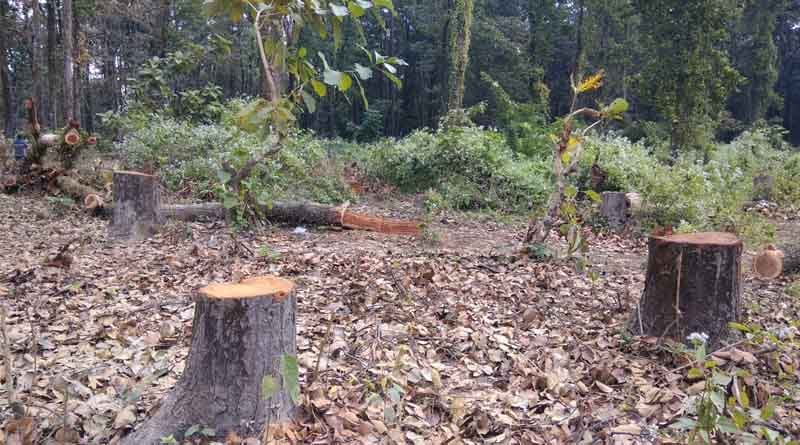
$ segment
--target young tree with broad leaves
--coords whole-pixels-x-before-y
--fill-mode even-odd
[[[326,55],[320,52],[315,55],[297,44],[301,31],[308,27],[322,39],[333,39],[335,51],[342,47],[345,26],[352,25],[363,39],[364,35],[361,20],[370,15],[383,26],[384,14],[396,14],[391,0],[343,0],[335,2],[326,0],[205,0],[211,17],[224,16],[235,22],[246,20],[251,21],[256,38],[262,71],[265,78],[263,96],[256,99],[243,108],[238,117],[239,126],[246,131],[263,131],[269,140],[266,148],[255,154],[248,154],[223,161],[220,174],[225,183],[223,199],[229,209],[240,206],[244,209],[253,208],[250,203],[266,204],[261,197],[254,197],[243,184],[257,166],[281,150],[301,108],[313,113],[318,99],[334,93],[347,94],[356,89],[366,108],[368,104],[363,83],[368,80],[378,71],[391,80],[398,88],[403,84],[397,74],[399,67],[407,64],[400,58],[384,56],[361,45],[365,64],[357,63],[347,69],[336,69],[330,64]]]

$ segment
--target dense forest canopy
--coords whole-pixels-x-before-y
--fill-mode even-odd
[[[365,60],[361,45],[404,59],[409,65],[397,73],[404,86],[399,91],[386,76],[375,76],[364,83],[370,106],[341,94],[326,95],[312,113],[306,110],[300,118],[301,126],[327,136],[368,139],[383,136],[401,136],[421,127],[434,128],[447,108],[488,103],[488,107],[476,120],[489,126],[502,126],[495,85],[514,103],[547,105],[536,108],[547,116],[562,116],[570,107],[569,75],[607,70],[606,84],[600,93],[588,100],[607,101],[622,96],[632,104],[626,123],[622,125],[633,138],[641,128],[631,122],[656,121],[670,134],[674,150],[702,145],[704,130],[727,140],[755,122],[764,121],[785,126],[793,143],[800,143],[800,100],[796,97],[800,78],[800,2],[783,0],[706,0],[697,2],[621,0],[544,1],[540,0],[396,0],[394,14],[382,7],[381,19],[358,26],[343,24],[341,47],[304,28],[298,44],[312,54],[321,51],[329,55],[331,66],[351,65]],[[223,102],[229,98],[260,96],[264,86],[252,26],[222,17],[209,17],[202,0],[95,1],[91,0],[1,0],[0,54],[3,124],[7,137],[24,128],[24,98],[39,97],[41,118],[46,127],[63,127],[68,116],[78,118],[86,130],[101,130],[98,114],[124,110],[135,100],[170,106],[175,114],[189,113],[197,102]],[[74,81],[64,76],[65,54],[73,60]]]

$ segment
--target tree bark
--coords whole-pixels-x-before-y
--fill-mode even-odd
[[[756,201],[764,200],[768,201],[772,199],[772,195],[774,186],[774,176],[763,174],[753,177],[753,199]]]
[[[52,128],[56,128],[59,126],[58,113],[58,73],[56,57],[57,35],[56,23],[57,21],[55,3],[53,0],[46,3],[47,13],[47,54],[48,74],[47,72],[48,82],[47,107],[49,123]]]
[[[696,233],[651,237],[649,243],[649,255],[645,289],[640,302],[633,315],[631,330],[636,334],[686,341],[686,337],[693,332],[708,334],[708,347],[713,351],[729,338],[728,322],[739,320],[741,309],[741,265],[742,243],[736,236],[728,233]]]
[[[244,437],[256,435],[269,423],[275,424],[286,420],[293,415],[295,404],[289,389],[298,382],[287,384],[288,375],[284,375],[282,363],[296,355],[296,300],[294,282],[268,276],[245,280],[241,283],[210,285],[200,290],[197,296],[190,349],[184,373],[173,391],[165,398],[156,414],[123,440],[122,445],[148,445],[161,443],[161,438],[174,434],[178,441],[189,426],[200,425],[214,428],[220,438],[232,430]],[[262,382],[270,376],[276,385],[272,396],[262,397]]]
[[[469,59],[469,51],[471,35],[471,28],[473,17],[473,0],[451,0],[450,15],[448,22],[448,29],[446,45],[448,61],[447,96],[447,111],[463,108],[463,102],[466,72]]]
[[[73,21],[72,0],[62,0],[62,35],[64,59],[64,69],[63,73],[64,77],[64,95],[62,107],[63,109],[62,114],[67,122],[75,118],[74,110],[75,106],[74,74]]]
[[[6,42],[11,40],[9,34],[13,31],[8,24],[8,19],[7,15],[9,10],[7,0],[0,0],[0,85],[2,88],[2,98],[4,115],[3,130],[7,137],[13,137],[16,129],[16,113],[13,104],[13,92],[8,67],[9,66]]]
[[[161,221],[159,212],[160,202],[160,191],[157,177],[143,173],[123,171],[115,171],[113,175],[113,196],[115,203],[113,210],[110,232],[113,237],[125,239],[141,240],[153,235],[156,231]]]
[[[41,9],[39,4],[39,0],[31,0],[32,17],[31,22],[31,47],[32,49],[31,76],[33,87],[33,95],[36,103],[40,105],[40,112],[43,97],[43,93],[40,68],[44,65],[42,55],[42,26]]]
[[[602,195],[602,200],[600,208],[601,215],[612,230],[619,230],[625,227],[628,219],[628,215],[629,205],[626,193],[620,192],[604,192]]]

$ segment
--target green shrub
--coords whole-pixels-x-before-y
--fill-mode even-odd
[[[243,132],[232,126],[216,124],[195,124],[153,114],[145,128],[128,128],[126,138],[114,148],[126,167],[135,169],[149,166],[159,171],[166,189],[173,191],[189,189],[198,197],[211,197],[222,183],[219,167],[224,159],[236,165],[235,159],[248,159],[245,155],[268,146],[269,142],[256,135]],[[305,133],[296,133],[288,139],[284,148],[277,155],[258,166],[249,184],[258,189],[258,193],[264,200],[285,199],[304,199],[327,203],[340,202],[350,197],[349,187],[343,181],[342,166],[328,157],[326,146],[328,142]]]
[[[761,242],[774,236],[774,229],[759,217],[743,214],[743,206],[752,199],[753,177],[782,165],[784,172],[777,181],[783,189],[778,190],[779,195],[788,196],[792,187],[788,178],[800,171],[800,156],[795,173],[793,162],[784,162],[785,152],[773,149],[773,140],[765,129],[745,132],[730,144],[717,145],[714,151],[706,156],[707,163],[697,157],[696,153],[683,156],[671,165],[660,162],[643,140],[633,144],[625,138],[616,136],[594,137],[587,141],[583,165],[586,171],[599,152],[599,163],[607,173],[606,189],[640,193],[643,198],[645,225],[671,225],[689,230],[709,230],[732,229],[749,240]]]
[[[546,162],[534,160],[515,153],[508,147],[502,134],[474,127],[453,127],[436,133],[428,131],[418,131],[401,140],[384,140],[365,147],[354,157],[370,176],[394,185],[404,192],[411,193],[428,192],[433,207],[447,207],[466,210],[486,208],[510,211],[527,209],[531,203],[536,204],[543,203],[549,189],[549,168]]]

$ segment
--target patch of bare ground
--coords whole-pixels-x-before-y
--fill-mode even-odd
[[[536,262],[509,255],[524,227],[465,215],[431,218],[428,230],[438,235],[422,240],[363,232],[310,229],[303,235],[288,227],[265,227],[237,234],[219,223],[170,223],[156,236],[141,243],[116,243],[107,236],[107,222],[71,211],[57,216],[43,199],[0,195],[0,284],[10,291],[0,301],[9,311],[8,324],[16,395],[34,421],[38,444],[59,437],[81,437],[82,443],[112,443],[144,417],[180,376],[191,334],[192,292],[201,286],[269,273],[298,282],[298,346],[304,407],[294,426],[271,443],[543,444],[547,443],[667,443],[676,434],[667,426],[685,414],[696,388],[685,377],[682,359],[651,339],[632,339],[624,330],[641,291],[646,251],[642,242],[611,235],[590,236],[595,281],[566,262]],[[800,355],[796,346],[788,352],[768,349],[769,345],[742,347],[747,353],[726,362],[751,372],[749,383],[754,393],[782,398],[773,425],[795,436],[800,435]],[[783,281],[761,282],[747,276],[744,295],[748,321],[775,330],[797,321],[800,301],[786,294]],[[372,214],[419,215],[418,206],[369,207]],[[0,419],[11,417],[6,384],[0,390]],[[51,261],[68,242],[69,265]],[[10,377],[0,371],[3,384]]]

